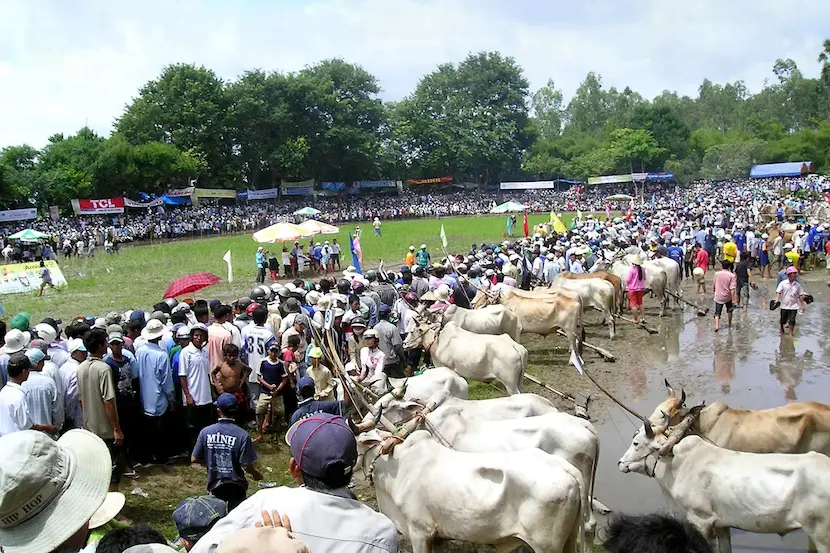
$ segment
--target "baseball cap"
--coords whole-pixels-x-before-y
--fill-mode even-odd
[[[105,500],[110,480],[111,460],[106,444],[94,434],[85,430],[74,429],[68,431],[56,441],[41,432],[28,430],[11,433],[0,438],[0,451],[5,452],[0,458],[0,539],[5,553],[35,553],[55,550],[87,523]]]
[[[197,541],[208,532],[217,521],[227,515],[227,503],[213,496],[188,497],[180,502],[173,513],[173,519],[180,537],[193,542]]]
[[[357,460],[357,446],[354,434],[342,417],[324,413],[320,413],[298,421],[288,430],[286,437],[292,456],[303,473],[325,480],[330,477],[340,477],[344,475],[350,475]]]
[[[216,553],[250,553],[257,552],[280,553],[310,553],[310,549],[304,541],[294,538],[284,527],[256,527],[241,529],[228,534],[216,548]]]
[[[236,397],[232,394],[225,392],[224,391],[217,399],[214,403],[216,407],[224,411],[229,408],[236,407],[237,403]]]

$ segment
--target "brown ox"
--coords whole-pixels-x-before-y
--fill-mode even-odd
[[[720,447],[736,451],[755,453],[805,453],[813,451],[830,456],[830,406],[816,402],[801,402],[764,410],[750,410],[734,409],[721,402],[716,402],[702,409],[695,423],[695,432]],[[667,419],[669,425],[677,425],[689,411],[684,405],[685,393],[681,389],[681,398],[677,397],[666,380],[668,396],[655,410],[649,420],[654,426],[665,427]]]
[[[525,291],[515,288],[505,287],[496,292],[485,291],[480,288],[472,302],[473,308],[479,308],[486,305],[500,303],[515,314],[521,323],[521,332],[547,336],[561,329],[566,335],[570,343],[571,353],[571,361],[581,374],[583,368],[581,356],[581,342],[583,305],[577,293],[566,290]]]
[[[623,293],[622,281],[620,277],[605,271],[598,271],[593,273],[575,274],[565,270],[562,274],[565,278],[577,280],[597,278],[607,281],[613,285],[615,293],[614,299],[615,306],[617,306],[618,312],[622,312],[624,298]]]

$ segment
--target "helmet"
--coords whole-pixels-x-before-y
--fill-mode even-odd
[[[264,291],[261,287],[257,287],[252,289],[249,294],[249,298],[254,301],[267,301],[267,297],[268,297]]]
[[[358,280],[354,280],[352,283],[352,290],[355,294],[359,295],[363,293],[365,291],[365,287],[363,283],[362,282]]]

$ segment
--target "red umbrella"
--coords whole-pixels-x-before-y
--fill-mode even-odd
[[[164,298],[174,298],[186,294],[192,293],[218,283],[221,279],[214,274],[203,272],[188,275],[177,279],[171,283],[164,294]]]

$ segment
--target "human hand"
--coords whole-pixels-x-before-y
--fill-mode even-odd
[[[262,522],[257,522],[254,527],[268,527],[283,528],[290,532],[291,532],[291,526],[290,521],[287,515],[281,515],[277,510],[273,510],[269,513],[267,510],[261,510]]]

